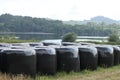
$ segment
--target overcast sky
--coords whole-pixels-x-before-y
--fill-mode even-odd
[[[120,20],[120,0],[0,0],[0,15],[5,13],[9,13],[13,15],[32,16],[31,17],[47,18],[63,20],[87,20],[95,16],[103,16],[111,18],[116,20]]]

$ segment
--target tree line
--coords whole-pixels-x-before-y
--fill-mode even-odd
[[[71,32],[73,32],[80,36],[108,36],[113,33],[118,31],[120,27],[120,25],[116,24],[110,24],[110,25],[103,23],[105,22],[98,24],[92,22],[88,22],[87,24],[76,25],[72,25],[64,24],[63,21],[58,20],[54,20],[45,18],[38,18],[26,16],[16,16],[9,14],[4,14],[0,15],[0,32],[38,32],[51,33],[55,33],[52,35],[28,35],[30,36],[26,35],[16,35],[24,39],[31,39],[29,38],[34,39],[32,38],[37,39],[45,39],[50,38],[48,39],[57,38],[62,38],[60,37],[66,33]]]

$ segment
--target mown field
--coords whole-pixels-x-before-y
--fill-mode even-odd
[[[1,72],[0,76],[0,80],[120,80],[120,65],[116,66],[115,66],[108,68],[98,68],[97,70],[93,71],[86,70],[78,72],[70,72],[69,74],[64,72],[60,72],[55,75],[51,76],[53,75],[49,76],[51,75],[47,76],[49,75],[40,76],[40,75],[36,76],[36,78],[32,78],[25,76],[21,75],[15,76],[6,74],[2,74]]]

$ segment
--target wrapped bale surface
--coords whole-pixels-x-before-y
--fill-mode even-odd
[[[27,43],[31,46],[29,47],[36,47],[43,46],[43,43],[37,42],[36,42]]]
[[[86,69],[95,70],[97,68],[98,64],[98,56],[97,49],[95,47],[89,46],[80,46],[79,49],[80,65],[80,68],[81,70]]]
[[[76,43],[70,42],[62,42],[62,45],[65,46],[69,46],[74,45],[72,46],[76,45]]]
[[[96,47],[98,51],[98,65],[102,67],[108,67],[113,66],[114,62],[114,55],[112,46],[106,46],[102,45],[100,46],[96,46]]]
[[[31,49],[6,49],[2,51],[2,55],[3,59],[2,58],[3,62],[2,60],[3,64],[2,71],[7,73],[18,74],[24,74],[34,76],[36,72],[36,57],[35,50]]]
[[[120,48],[116,46],[113,46],[114,56],[114,65],[118,65],[120,62]]]
[[[4,49],[8,49],[8,47],[0,47],[0,71],[2,71],[2,66],[3,66],[2,61],[3,57],[2,59],[2,50]]]
[[[68,72],[73,71],[79,71],[80,69],[80,64],[78,52],[78,48],[77,47],[73,47],[67,46],[66,47],[56,48],[57,58],[57,70],[60,71],[64,71]]]
[[[37,48],[35,49],[37,57],[37,72],[43,74],[55,74],[56,72],[56,68],[57,70],[56,66],[57,68],[56,57],[56,53],[54,48],[51,48],[47,47],[48,48],[42,47],[44,48],[40,47],[42,48]]]

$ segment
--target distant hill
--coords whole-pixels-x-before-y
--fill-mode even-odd
[[[107,18],[101,16],[97,17],[91,18],[91,20],[79,21],[72,21],[64,22],[64,23],[68,23],[72,25],[64,24],[63,23],[63,21],[57,20],[48,19],[44,18],[36,18],[28,16],[16,16],[9,14],[4,14],[0,15],[0,33],[3,33],[1,34],[0,35],[2,35],[7,32],[12,33],[13,36],[14,35],[21,38],[22,39],[55,39],[53,38],[57,39],[58,37],[58,39],[66,33],[71,32],[73,32],[80,36],[108,36],[114,32],[119,32],[120,28],[120,25],[115,25],[117,24],[112,25],[100,24],[86,24],[84,23],[91,22],[101,22],[105,21],[111,23],[117,22],[117,21]],[[42,35],[34,34],[29,34],[31,35],[25,34],[26,35],[20,34],[13,34],[14,33],[16,32],[19,33],[24,33],[22,32],[27,33],[25,32],[30,33],[34,33],[32,32],[39,33],[51,33],[53,34],[46,35],[40,34]],[[82,25],[73,25],[73,24],[84,24]]]
[[[80,25],[81,24],[85,24],[89,22],[100,23],[105,22],[103,23],[110,24],[114,24],[112,23],[120,24],[120,21],[115,20],[102,16],[97,16],[90,19],[91,20],[78,21],[72,21],[74,20],[69,21],[65,21],[62,23],[74,25],[76,24]]]

